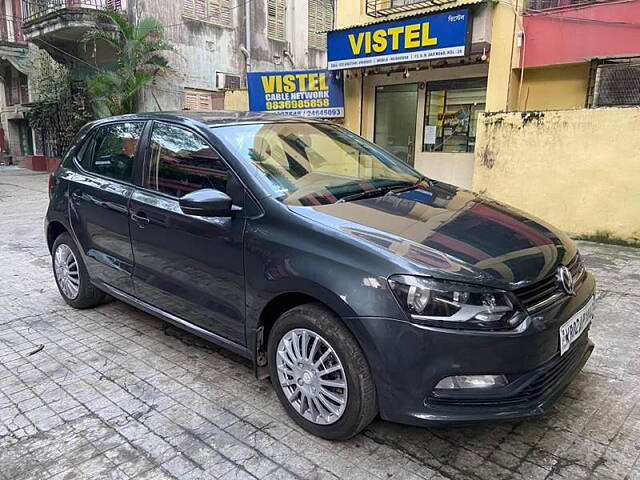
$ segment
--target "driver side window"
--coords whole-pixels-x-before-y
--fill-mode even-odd
[[[146,187],[177,198],[194,191],[206,188],[211,188],[227,193],[227,184],[229,176],[229,169],[218,153],[205,142],[202,138],[188,130],[180,127],[160,123],[156,123],[153,128],[150,141],[144,182]]]

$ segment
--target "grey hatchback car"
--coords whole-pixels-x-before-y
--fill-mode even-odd
[[[595,283],[573,242],[562,231],[494,200],[425,177],[384,150],[341,127],[328,122],[257,114],[221,112],[181,112],[173,114],[137,114],[106,119],[84,126],[50,181],[50,203],[46,219],[46,237],[52,256],[55,279],[63,299],[76,309],[97,306],[108,294],[252,360],[258,378],[269,377],[286,412],[307,431],[328,439],[346,439],[360,432],[378,413],[383,419],[415,425],[441,425],[517,419],[544,414],[581,369],[594,347],[587,334],[593,317]]]

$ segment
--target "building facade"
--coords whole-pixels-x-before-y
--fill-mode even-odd
[[[581,238],[640,246],[640,153],[640,51],[640,0],[609,1],[579,0],[528,0],[517,19],[514,35],[514,57],[505,97],[505,108],[490,116],[482,116],[479,121],[473,188],[528,211]]]
[[[30,95],[28,81],[29,65],[28,60],[28,46],[21,29],[22,19],[21,2],[17,0],[0,0],[0,77],[3,93],[0,97],[0,163],[7,164],[19,161],[22,157],[33,154],[33,134],[24,115],[28,109],[27,105],[30,100]]]
[[[473,176],[477,119],[488,107],[491,66],[489,59],[496,43],[504,40],[494,35],[495,23],[503,20],[495,15],[500,4],[481,0],[460,0],[449,2],[384,0],[338,1],[337,5],[336,29],[330,36],[344,32],[354,40],[370,32],[372,39],[384,32],[391,36],[391,45],[387,50],[397,49],[401,53],[404,46],[418,45],[411,36],[426,24],[431,26],[433,38],[422,39],[428,44],[431,39],[436,53],[418,52],[428,58],[422,60],[407,47],[393,62],[386,55],[371,61],[365,67],[345,69],[345,126],[389,150],[428,176],[470,188]],[[438,47],[462,27],[462,36],[457,49],[450,49],[450,55]],[[399,32],[396,46],[392,36],[395,31]],[[455,26],[463,21],[467,27]],[[433,28],[442,24],[437,33]],[[368,55],[364,51],[364,64]]]
[[[512,3],[487,0],[458,0],[445,2],[406,0],[337,0],[336,30],[330,36],[346,32],[354,39],[370,34],[369,52],[362,50],[359,68],[345,68],[345,125],[396,154],[426,175],[465,187],[473,186],[478,118],[485,112],[498,112],[576,108],[640,103],[637,98],[640,45],[640,0],[606,1],[582,0],[517,0]],[[469,34],[463,50],[451,50],[423,60],[402,47],[408,34],[398,32],[398,52],[409,53],[392,62],[375,59],[376,35],[391,35],[395,27],[423,21],[436,26],[440,14],[456,14],[461,12],[468,14]],[[455,24],[450,24],[439,31],[443,40]]]
[[[134,3],[128,8],[131,16],[137,11],[153,16],[166,25],[165,38],[176,46],[176,52],[170,55],[170,62],[177,76],[164,78],[154,87],[146,90],[141,108],[145,110],[170,110],[184,108],[247,108],[246,73],[253,71],[270,71],[303,69],[322,67],[326,62],[326,45],[324,32],[332,20],[331,0],[255,0],[248,2],[241,0],[128,0]],[[225,92],[238,91],[235,105],[224,104]],[[235,98],[227,93],[227,98]]]
[[[517,40],[520,52],[520,65],[517,89],[513,89],[512,104],[516,110],[552,110],[640,104],[640,0],[612,1],[572,0],[529,0],[525,7],[521,21],[522,26]]]
[[[32,65],[26,61],[28,46],[45,50],[56,62],[73,67],[75,71],[89,75],[102,67],[107,67],[115,61],[115,53],[109,45],[98,42],[87,44],[82,42],[84,35],[103,21],[96,13],[102,10],[117,10],[133,22],[150,15],[164,24],[164,39],[176,48],[167,54],[174,73],[161,78],[142,91],[138,103],[138,109],[144,111],[191,109],[247,109],[246,74],[252,71],[278,71],[317,68],[326,65],[326,31],[332,29],[334,13],[332,0],[22,0],[0,0],[0,5],[5,13],[1,27],[2,76],[7,93],[2,115],[5,143],[13,145],[12,149],[26,156],[30,151],[25,141],[22,149],[17,148],[27,132],[8,122],[16,114],[24,124],[25,104],[29,102],[27,84]],[[42,150],[35,141],[36,154]]]

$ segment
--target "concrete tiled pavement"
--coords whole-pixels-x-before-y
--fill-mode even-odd
[[[328,443],[301,432],[284,414],[268,381],[257,381],[245,361],[114,300],[94,310],[75,311],[64,304],[55,287],[41,224],[47,202],[46,176],[11,167],[0,167],[0,376],[0,476],[3,480],[95,478],[135,479],[257,478],[451,478],[456,479],[537,478],[640,478],[640,254],[638,250],[584,243],[580,245],[587,263],[599,280],[598,304],[592,334],[597,348],[583,371],[547,417],[533,421],[467,428],[433,429],[414,428],[377,421],[356,438],[344,443]]]

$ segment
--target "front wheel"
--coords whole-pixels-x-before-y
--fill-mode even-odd
[[[334,314],[318,304],[305,304],[285,312],[276,322],[269,336],[268,349],[270,376],[277,394],[285,409],[295,422],[310,433],[331,440],[345,440],[355,435],[368,425],[377,413],[375,389],[369,367],[362,351],[350,332]]]
[[[104,301],[106,295],[91,284],[88,273],[82,258],[75,243],[72,238],[68,233],[63,233],[56,239],[52,248],[53,272],[60,293],[66,303],[75,308],[82,309],[90,308],[99,304]]]

